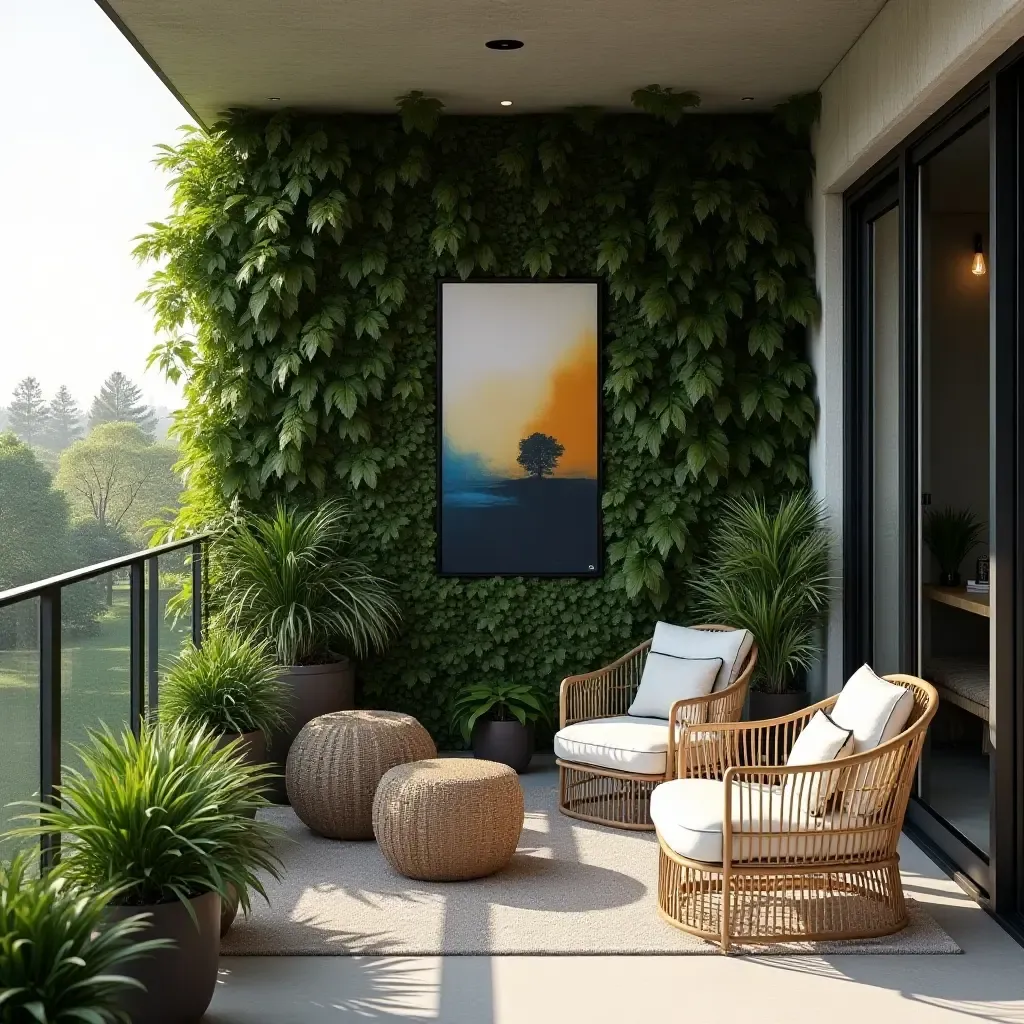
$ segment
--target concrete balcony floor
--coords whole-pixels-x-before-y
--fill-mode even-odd
[[[761,1024],[889,1024],[938,1024],[970,1020],[1024,1024],[1024,951],[920,850],[905,838],[901,848],[906,893],[921,902],[965,951],[961,956],[872,955],[759,957],[654,956],[356,957],[224,957],[215,999],[204,1021],[214,1024],[338,1024],[349,1021],[411,1024],[418,1021],[446,1024],[627,1024],[643,1020],[757,1021]]]

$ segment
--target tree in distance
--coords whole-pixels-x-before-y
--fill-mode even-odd
[[[552,474],[558,461],[564,453],[564,446],[553,437],[536,431],[530,436],[520,440],[517,462],[530,475],[539,479]]]
[[[39,381],[34,377],[30,376],[23,379],[15,386],[8,412],[10,429],[23,441],[29,444],[40,444],[47,428],[48,410]]]
[[[148,441],[152,442],[156,420],[155,416],[142,400],[142,390],[120,371],[116,371],[107,377],[93,401],[89,417],[89,426],[94,427],[102,423],[121,422],[133,423],[142,431]]]
[[[62,385],[49,403],[46,437],[48,446],[56,451],[61,451],[79,438],[82,432],[81,411],[66,385]]]

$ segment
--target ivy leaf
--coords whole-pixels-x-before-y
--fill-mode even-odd
[[[354,330],[357,338],[362,337],[364,334],[375,340],[379,339],[382,331],[387,325],[387,319],[379,309],[368,309],[358,315],[354,322]]]
[[[677,92],[671,88],[663,88],[659,85],[651,85],[634,91],[631,97],[632,104],[641,111],[666,121],[672,125],[676,125],[688,109],[700,106],[700,96],[692,91]]]
[[[444,108],[444,103],[438,99],[426,96],[422,91],[415,90],[400,96],[396,100],[401,119],[403,129],[406,134],[420,133],[429,137],[433,134]]]
[[[776,352],[783,347],[783,334],[778,324],[774,321],[767,319],[758,320],[751,328],[748,337],[748,349],[751,355],[761,354],[768,359]]]

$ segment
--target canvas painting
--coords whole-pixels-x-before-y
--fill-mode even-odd
[[[521,575],[598,576],[601,572],[600,466],[600,322],[598,282],[586,281],[540,282],[443,282],[440,287],[439,390],[441,450],[440,454],[439,571],[446,575]]]

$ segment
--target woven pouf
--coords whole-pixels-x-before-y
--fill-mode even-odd
[[[393,768],[382,778],[373,803],[373,829],[383,855],[395,870],[410,878],[431,881],[455,881],[487,876],[506,867],[516,849],[524,819],[524,798],[516,772],[507,766],[490,761],[465,758],[435,758]]]
[[[308,827],[325,837],[340,839],[373,839],[372,812],[374,795],[381,777],[396,765],[436,756],[436,747],[428,732],[414,717],[390,711],[355,710],[337,712],[314,718],[303,727],[291,746],[286,763],[286,788],[293,810]]]

